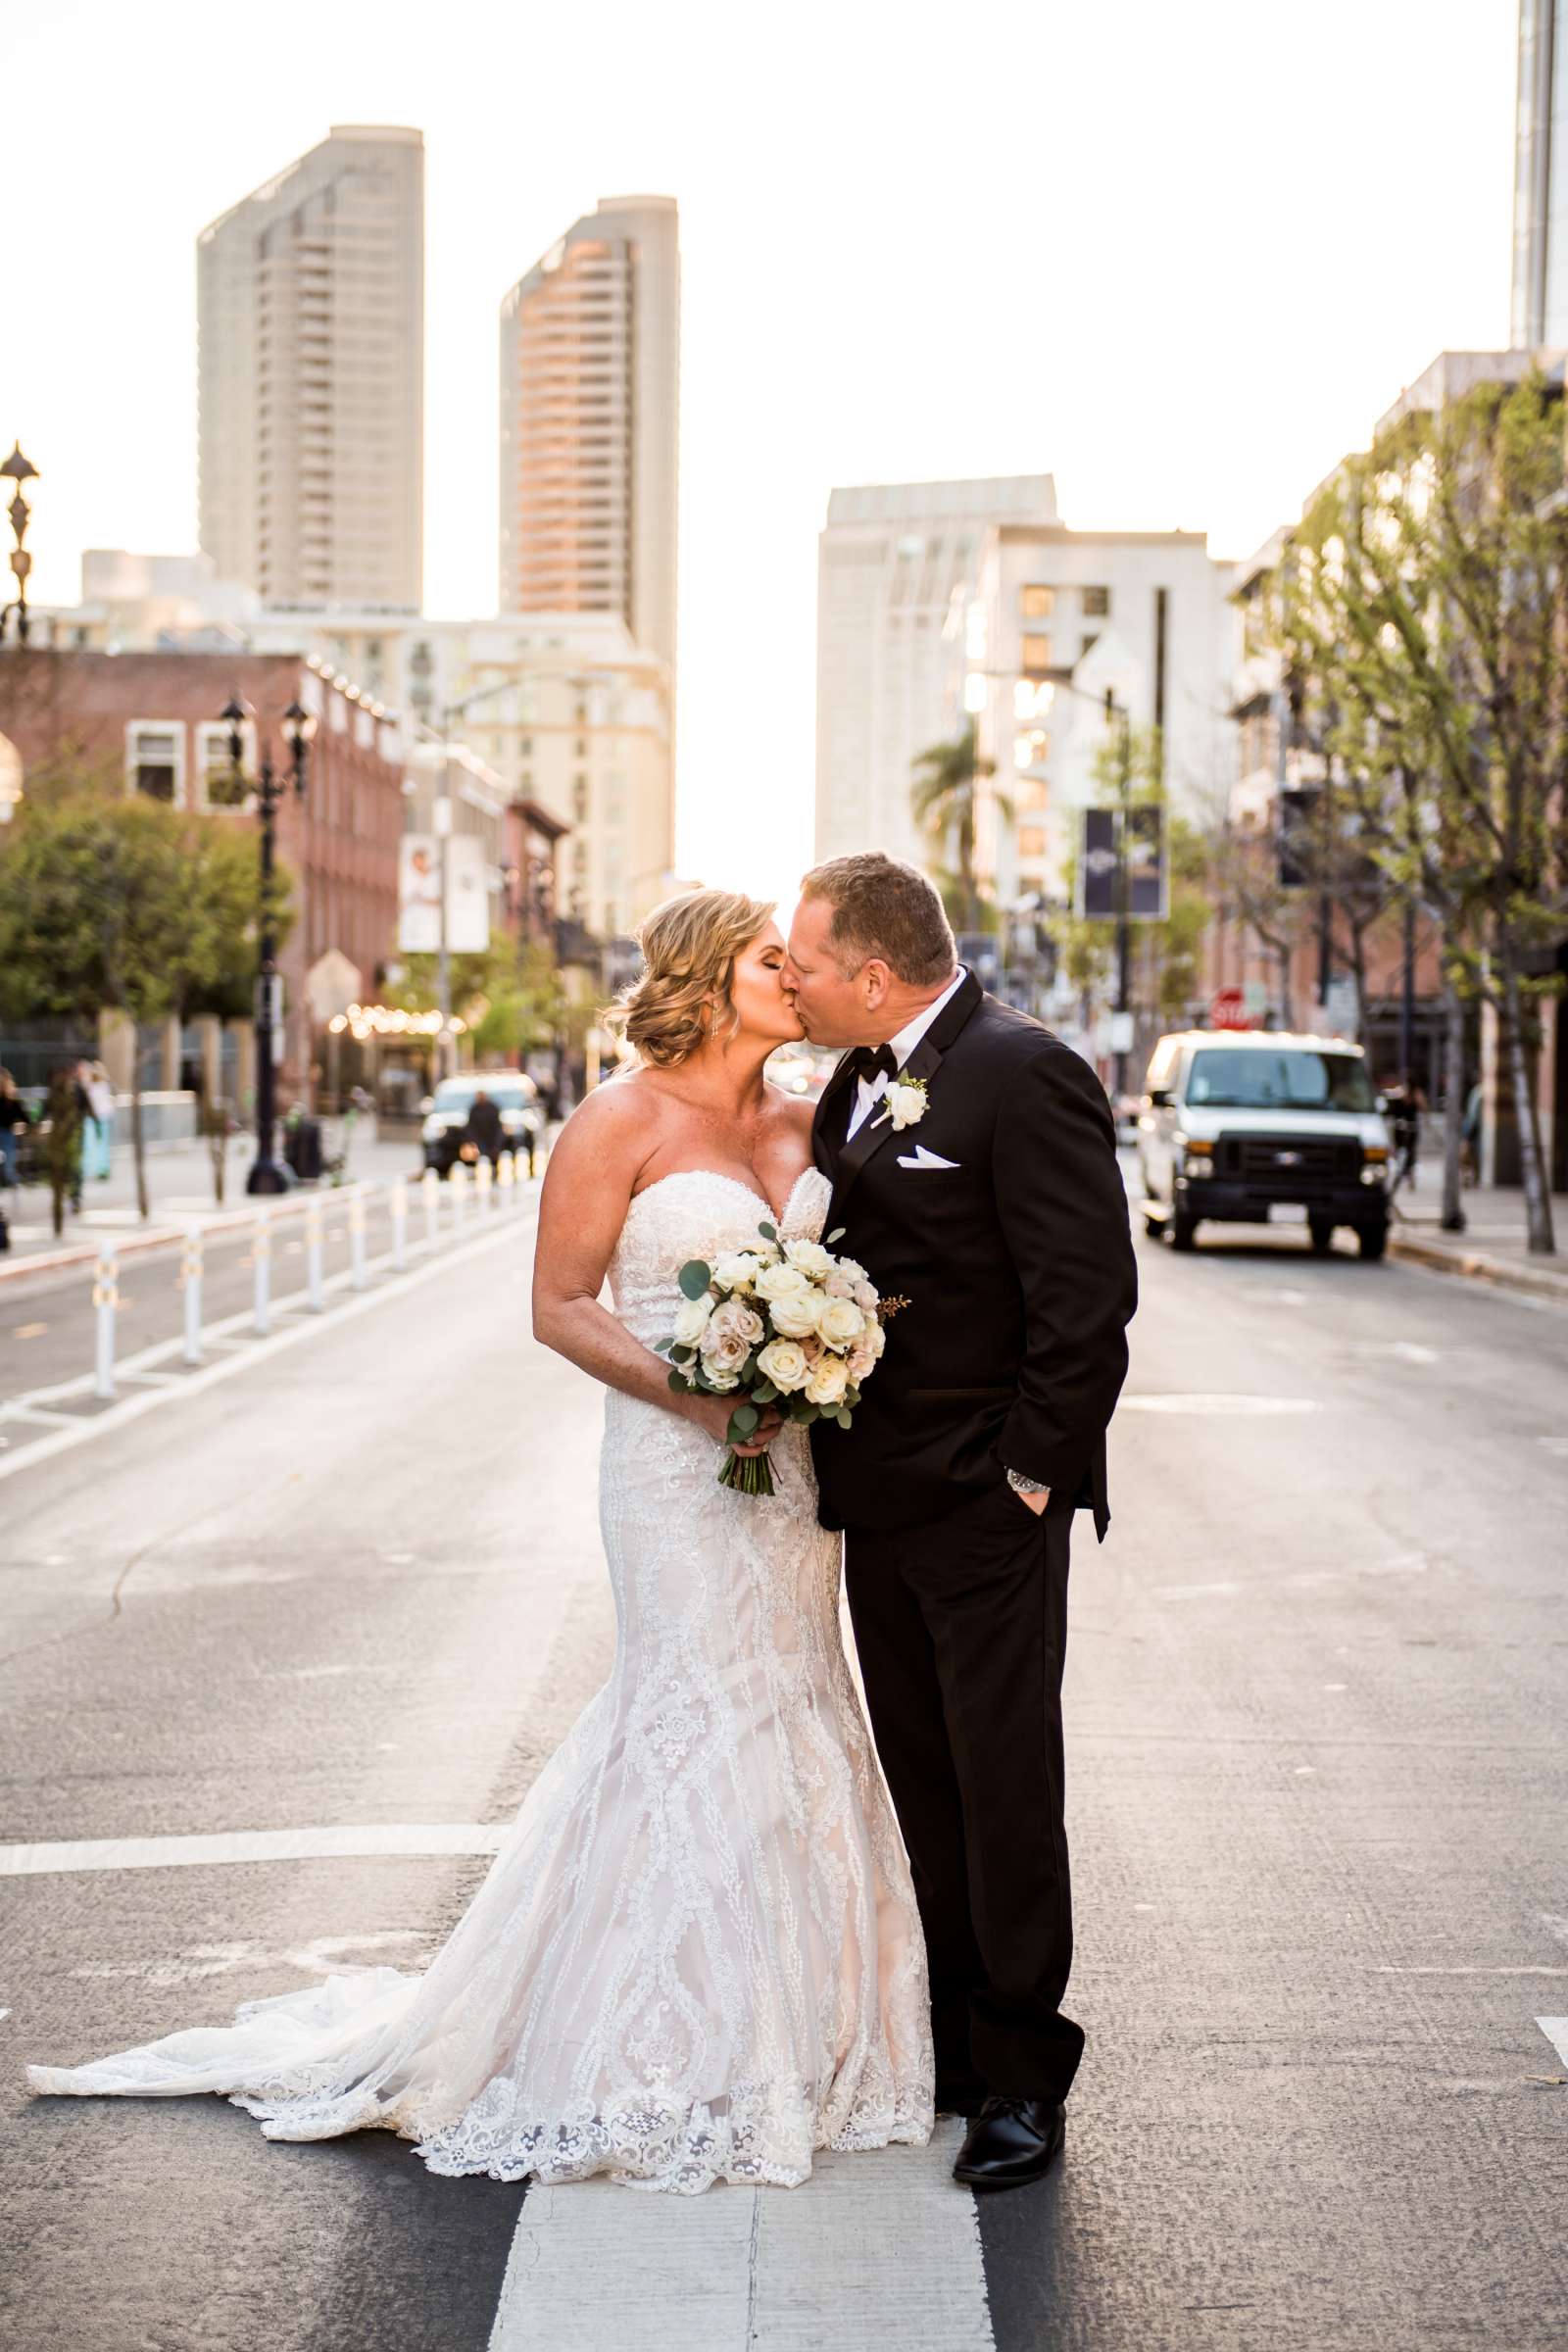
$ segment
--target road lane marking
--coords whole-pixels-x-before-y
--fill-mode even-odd
[[[1563,2063],[1568,2067],[1568,2017],[1539,2017],[1536,2022],[1552,2045]]]
[[[416,1823],[341,1825],[0,1845],[0,1877],[42,1874],[318,1858],[360,1858],[388,1856],[495,1854],[512,1824]]]
[[[1437,1977],[1518,1977],[1568,1978],[1568,1967],[1530,1964],[1505,1966],[1379,1964],[1374,1973]]]
[[[889,2340],[905,2352],[995,2352],[974,2199],[950,2179],[963,2124],[947,2119],[926,2147],[817,2153],[810,2180],[794,2189],[718,2184],[693,2198],[633,2191],[600,2179],[529,2191],[518,2223],[489,2342],[489,2352],[531,2352],[541,2344],[569,2344],[574,2352],[620,2352],[631,2339],[653,2352],[822,2352],[823,2346]]]
[[[1263,1417],[1314,1412],[1323,1409],[1318,1399],[1300,1396],[1221,1394],[1213,1393],[1152,1393],[1123,1395],[1118,1409],[1161,1414],[1223,1417]]]

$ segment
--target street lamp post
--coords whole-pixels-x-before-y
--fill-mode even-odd
[[[29,630],[26,589],[32,559],[24,544],[31,511],[23,493],[23,483],[39,478],[37,471],[16,443],[9,458],[0,464],[0,478],[15,485],[8,511],[15,543],[9,565],[17,583],[17,596],[0,610],[0,645],[4,642],[8,622],[14,614],[17,643],[26,646]]]
[[[280,979],[277,971],[274,892],[276,814],[291,784],[297,799],[303,800],[306,787],[308,746],[315,732],[316,721],[295,699],[283,714],[282,729],[291,756],[287,775],[275,771],[270,745],[262,749],[255,785],[260,823],[260,911],[259,965],[255,1012],[257,1151],[245,1186],[251,1195],[277,1195],[290,1188],[289,1170],[273,1157],[276,1117],[274,1041],[280,1021]],[[224,706],[220,717],[227,726],[230,757],[239,793],[243,797],[244,725],[253,713],[237,695]]]

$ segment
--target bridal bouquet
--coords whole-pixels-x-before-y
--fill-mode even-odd
[[[805,1426],[825,1417],[848,1429],[860,1393],[885,1347],[883,1319],[896,1302],[883,1301],[861,1266],[808,1239],[779,1240],[773,1223],[760,1222],[757,1243],[682,1266],[678,1278],[683,1299],[672,1334],[657,1349],[671,1360],[670,1388],[736,1397],[719,1483],[747,1494],[771,1495],[775,1491],[767,1454],[738,1456],[732,1448],[751,1440],[763,1406],[775,1403],[783,1417]]]

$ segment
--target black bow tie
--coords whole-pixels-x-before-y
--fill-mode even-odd
[[[863,1046],[856,1049],[851,1057],[852,1067],[857,1075],[870,1085],[879,1071],[890,1080],[895,1076],[898,1066],[897,1058],[889,1045],[883,1044],[875,1047]]]

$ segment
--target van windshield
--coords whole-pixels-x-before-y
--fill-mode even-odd
[[[1185,1092],[1187,1103],[1207,1108],[1293,1109],[1322,1108],[1354,1112],[1373,1111],[1376,1099],[1361,1056],[1301,1049],[1273,1051],[1222,1049],[1200,1049],[1194,1057]]]

